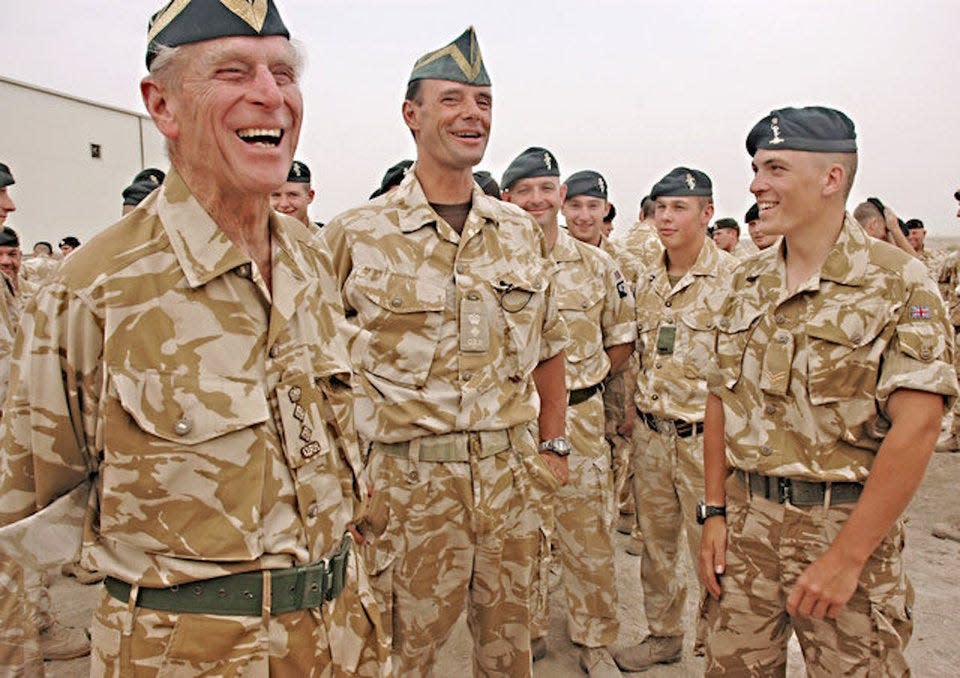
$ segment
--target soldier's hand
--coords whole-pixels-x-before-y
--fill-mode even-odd
[[[856,589],[863,565],[848,558],[835,549],[831,548],[807,568],[801,576],[787,598],[786,607],[789,614],[793,615],[810,616],[820,619],[824,617],[835,618],[853,595]]]
[[[561,485],[566,485],[569,480],[568,456],[560,456],[548,451],[539,453],[554,475],[559,481]]]
[[[720,598],[722,591],[720,583],[720,576],[725,572],[726,562],[726,522],[724,516],[712,516],[706,520],[702,528],[698,568],[699,577],[701,582],[710,595],[716,599]]]

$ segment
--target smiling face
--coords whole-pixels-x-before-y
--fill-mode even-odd
[[[713,239],[716,245],[721,249],[729,253],[734,251],[739,240],[739,235],[736,230],[729,228],[717,228],[713,234]]]
[[[22,254],[19,246],[0,246],[0,270],[11,280],[17,280],[22,262]]]
[[[750,237],[759,250],[762,250],[768,248],[776,242],[776,237],[765,233],[761,230],[759,218],[751,221],[747,224]]]
[[[706,229],[714,212],[713,204],[706,198],[687,196],[663,196],[656,199],[655,218],[656,227],[661,241],[667,251],[678,251],[701,246],[706,236]]]
[[[266,196],[285,180],[297,144],[302,116],[302,97],[297,83],[298,58],[290,42],[282,36],[265,37],[229,37],[182,46],[174,57],[177,61],[168,77],[147,76],[142,85],[145,102],[160,130],[169,140],[171,159],[185,177],[214,184],[219,192]]]
[[[445,80],[424,79],[419,82],[419,89],[414,99],[404,101],[403,108],[404,120],[415,136],[418,153],[418,164],[436,166],[450,170],[460,171],[474,167],[482,160],[489,137],[492,119],[492,101],[491,88],[487,86],[476,86]]]
[[[586,195],[578,195],[563,202],[562,211],[568,231],[572,236],[581,241],[593,245],[599,244],[603,226],[603,219],[609,208],[608,202],[602,198]]]
[[[270,197],[271,207],[278,212],[292,216],[309,226],[308,206],[312,203],[315,193],[308,184],[300,182],[286,182],[272,192]]]
[[[561,186],[559,177],[545,176],[543,177],[531,177],[517,180],[509,190],[504,192],[503,197],[507,201],[515,204],[530,214],[542,228],[548,228],[557,225],[558,213],[566,191],[566,186]]]

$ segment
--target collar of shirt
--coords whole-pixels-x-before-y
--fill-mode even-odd
[[[387,204],[398,207],[398,226],[402,232],[413,232],[425,226],[438,224],[438,215],[431,207],[412,168],[394,192],[390,194]],[[472,206],[462,233],[459,237],[452,229],[442,235],[455,242],[469,237],[484,223],[488,221],[496,225],[498,221],[492,208],[496,203],[496,199],[486,195],[474,182],[472,197]]]

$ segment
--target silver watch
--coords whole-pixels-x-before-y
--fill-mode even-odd
[[[561,457],[565,457],[569,455],[572,448],[567,438],[561,436],[540,442],[539,449],[540,452],[549,452]]]

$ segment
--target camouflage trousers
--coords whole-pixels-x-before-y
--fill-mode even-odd
[[[613,534],[614,498],[610,451],[603,434],[603,400],[598,394],[581,403],[567,408],[566,431],[572,447],[569,459],[569,482],[557,491],[553,504],[555,523],[554,541],[556,548],[551,557],[558,557],[562,565],[562,580],[566,604],[568,633],[573,642],[588,647],[602,647],[613,643],[619,631]],[[542,560],[535,586],[537,600],[533,637],[546,636],[549,614],[545,602],[548,585],[547,568]]]
[[[17,560],[0,551],[0,590],[4,591],[0,599],[0,676],[43,676],[43,663],[39,648],[39,629],[29,610],[31,605],[27,597],[23,579],[23,571]]]
[[[903,653],[912,632],[911,609],[914,593],[905,575],[901,555],[904,542],[903,525],[898,521],[864,566],[855,594],[836,619],[791,618],[785,610],[785,601],[802,572],[827,550],[856,504],[808,507],[777,504],[757,496],[751,496],[737,477],[731,476],[726,482],[728,547],[726,574],[721,578],[722,594],[720,601],[708,597],[702,609],[707,628],[707,676],[785,676],[788,638],[793,630],[801,643],[808,676],[901,676],[910,674]]]
[[[389,651],[381,626],[380,615],[357,554],[353,553],[348,564],[347,584],[340,596],[318,607],[271,616],[267,611],[263,616],[237,616],[168,612],[134,607],[118,600],[102,589],[91,629],[91,676],[135,677],[211,675],[228,676],[313,676],[334,677],[391,675]]]
[[[608,376],[603,393],[604,415],[604,434],[612,451],[615,497],[617,510],[623,514],[635,514],[635,503],[632,491],[632,476],[631,455],[633,447],[630,438],[618,432],[625,419],[626,408],[632,405],[633,399],[631,385],[636,383],[635,373],[628,367],[615,374]]]
[[[469,458],[465,461],[423,461],[415,450],[409,457],[392,456],[373,445],[366,471],[374,491],[369,512],[365,560],[392,637],[394,668],[400,677],[431,675],[439,648],[443,646],[464,609],[473,639],[473,674],[487,676],[529,676],[533,672],[530,645],[530,587],[536,556],[541,544],[541,526],[547,515],[543,510],[558,483],[538,453],[534,437],[524,425],[509,429],[506,449],[489,446],[485,434],[461,433],[422,439],[409,447],[423,449],[465,435],[469,442]]]
[[[658,636],[681,636],[684,632],[682,619],[687,590],[687,574],[680,570],[680,550],[684,533],[692,564],[696,564],[699,551],[700,529],[696,522],[696,505],[704,495],[702,435],[680,438],[672,432],[662,433],[652,431],[639,415],[633,430],[633,444],[638,451],[634,458],[634,479],[640,528],[644,538],[641,562],[641,578],[647,622],[651,633]]]

